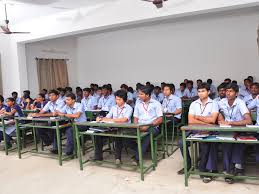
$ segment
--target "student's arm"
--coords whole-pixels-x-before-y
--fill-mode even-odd
[[[252,124],[252,121],[250,113],[246,113],[244,116],[244,119],[240,121],[232,121],[228,122],[229,125],[238,126],[242,126]]]
[[[124,117],[126,118],[112,118],[114,119],[110,118],[104,117],[106,118],[100,118],[99,122],[100,121],[112,122],[119,123],[127,123],[128,122],[128,118]]]
[[[221,124],[227,124],[223,115],[221,114],[223,113],[219,113],[218,119],[218,123]]]
[[[8,116],[12,116],[18,111],[15,109],[11,109],[11,112],[5,112],[4,114]]]
[[[194,115],[190,114],[188,114],[188,124],[209,124],[205,122],[200,120],[196,119]]]
[[[69,114],[63,113],[58,111],[57,115],[63,117],[71,118],[72,119],[76,119],[80,117],[82,113],[81,112],[77,112],[73,114]]]
[[[215,124],[217,120],[219,113],[217,112],[215,112],[210,115],[212,116],[194,116],[195,119],[203,122],[209,124]]]

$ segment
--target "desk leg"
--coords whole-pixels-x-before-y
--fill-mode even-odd
[[[168,149],[168,135],[167,122],[166,124],[167,120],[165,116],[164,117],[164,125],[163,123],[165,135],[165,140],[166,152],[168,156],[170,155]]]
[[[0,121],[2,122],[3,132],[2,130],[3,136],[4,146],[5,150],[5,154],[8,155],[8,146],[6,140],[7,139],[6,136],[6,126],[4,122],[4,118]]]
[[[80,170],[83,170],[83,166],[82,157],[80,143],[80,138],[78,129],[77,125],[74,125],[75,131],[76,140],[77,148],[77,156],[79,160],[80,168]]]
[[[150,138],[151,152],[151,156],[152,160],[153,170],[155,170],[155,168],[157,165],[157,157],[154,155],[158,153],[155,152],[154,145],[154,138],[153,129],[155,128],[151,127],[150,132]]]
[[[184,165],[184,173],[185,185],[187,188],[188,184],[188,177],[187,162],[187,153],[186,138],[186,134],[185,130],[182,130],[182,134],[183,148]]]
[[[138,128],[137,131],[137,142],[138,146],[139,160],[139,164],[141,175],[141,180],[144,181],[144,173],[143,160],[142,151],[141,136],[140,128]]]
[[[58,155],[59,165],[62,166],[62,152],[61,143],[60,132],[59,127],[59,123],[60,122],[56,121],[56,135],[58,150]]]
[[[17,120],[15,120],[16,129],[17,141],[17,146],[18,156],[20,160],[21,158],[21,142],[20,139],[21,141],[20,137],[21,139],[20,135],[20,131],[19,124]]]
[[[32,128],[34,141],[35,149],[38,153],[38,147],[37,140],[36,131],[35,127]],[[35,124],[34,122],[33,124]]]

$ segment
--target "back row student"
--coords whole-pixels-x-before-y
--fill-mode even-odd
[[[115,100],[114,96],[110,93],[111,91],[110,92],[110,87],[108,85],[104,85],[102,88],[102,97],[99,99],[98,108],[99,109],[103,111],[110,111],[111,107],[115,105]]]
[[[210,91],[210,87],[207,83],[203,83],[198,86],[198,93],[199,99],[191,103],[189,110],[188,119],[189,125],[196,124],[206,125],[211,124],[215,124],[219,113],[218,106],[216,102],[209,98]],[[201,157],[199,165],[199,169],[201,172],[214,171],[218,168],[217,167],[216,161],[217,155],[216,148],[214,143],[201,143],[200,146],[200,157]],[[191,160],[188,148],[187,149],[187,169],[189,170],[191,167]],[[212,178],[208,176],[200,176],[204,180],[202,181],[206,183],[211,182]],[[183,147],[182,140],[180,140],[179,143],[182,155],[183,155]],[[188,136],[193,133],[197,133],[197,131],[189,131],[186,135]],[[184,169],[178,170],[178,174],[184,174]],[[189,147],[190,143],[188,142],[187,146]]]
[[[83,104],[84,111],[95,110],[97,109],[97,98],[91,95],[91,89],[89,88],[84,88],[83,91],[83,99],[81,101],[82,106]]]

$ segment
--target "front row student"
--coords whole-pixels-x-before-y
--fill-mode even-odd
[[[96,120],[99,122],[102,121],[106,122],[125,123],[131,123],[131,118],[133,110],[131,106],[126,103],[127,101],[127,92],[124,90],[119,90],[113,95],[115,95],[116,105],[114,105],[106,116],[106,117],[101,118],[99,117],[98,116]],[[95,153],[94,160],[99,160],[99,161],[103,160],[103,142],[104,138],[102,137],[97,136],[96,138]],[[121,153],[123,144],[121,138],[116,138],[115,141],[115,163],[120,165],[121,161]]]
[[[202,83],[197,87],[199,99],[191,103],[188,116],[189,125],[195,124],[206,125],[211,124],[215,124],[219,113],[218,106],[216,102],[209,98],[210,90],[210,86],[206,83]],[[216,144],[212,143],[200,143],[200,157],[199,170],[202,172],[212,172],[217,170],[217,153]],[[191,167],[191,160],[189,152],[187,147],[187,169],[189,170]],[[208,182],[212,181],[212,177],[206,176],[201,176],[201,179],[202,177],[204,183],[208,183]],[[183,155],[183,143],[180,139],[179,143],[182,155]],[[197,133],[197,131],[189,131],[186,135],[188,136],[193,133]],[[177,173],[180,174],[184,174],[184,169],[182,169]],[[186,144],[189,148],[190,144],[190,143]]]
[[[2,108],[1,110],[1,114],[7,116],[17,116],[22,117],[24,116],[22,111],[19,105],[17,104],[16,103],[14,98],[7,98],[6,102],[7,106],[3,105],[4,99],[1,95],[0,100],[0,104]],[[11,140],[12,139],[11,136],[16,130],[16,126],[15,128],[14,122],[9,124],[8,125],[6,128],[6,141],[8,148],[10,148],[12,147]],[[0,142],[4,139],[2,126],[1,128],[0,126]],[[12,119],[11,117],[10,119]]]
[[[219,113],[218,122],[219,124],[237,126],[244,126],[248,124],[252,124],[250,113],[244,101],[239,98],[238,97],[239,88],[238,85],[231,83],[226,86],[226,98],[222,99],[219,103],[220,115]],[[245,144],[229,143],[223,143],[223,162],[224,172],[227,174],[232,174],[236,175],[243,174],[243,159]],[[231,184],[235,181],[230,178],[225,178],[225,181],[230,184]]]
[[[57,115],[62,117],[66,117],[75,121],[73,122],[85,122],[87,121],[85,113],[83,107],[81,103],[76,102],[76,98],[75,94],[71,93],[69,93],[65,96],[65,100],[66,104],[61,110],[57,110]],[[74,150],[73,131],[72,125],[71,127],[68,127],[61,130],[61,132],[65,132],[67,140],[66,145],[66,149],[65,151],[66,155],[72,155]],[[53,152],[57,153],[57,144],[56,139],[54,134],[53,151]]]

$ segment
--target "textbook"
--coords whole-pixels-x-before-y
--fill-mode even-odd
[[[89,128],[89,130],[87,130],[87,132],[92,133],[96,133],[101,132],[99,133],[110,131],[110,129],[104,128]]]
[[[9,124],[13,124],[14,122],[14,120],[4,120],[4,124],[8,125]],[[2,124],[2,122],[0,122],[1,126]]]
[[[246,127],[251,128],[259,128],[259,125],[246,125]]]
[[[221,140],[232,140],[232,141],[236,140],[235,137],[235,133],[231,132],[224,132],[226,133],[221,133],[215,137],[218,139]]]
[[[257,138],[253,136],[238,136],[237,139],[239,141],[257,141]]]
[[[115,122],[110,121],[92,121],[89,123],[110,123],[111,124]]]
[[[205,138],[209,136],[209,134],[192,134],[188,136],[187,139],[195,139],[193,140],[197,139],[197,140]]]
[[[231,125],[227,125],[221,124],[219,126],[223,128],[231,128]]]

